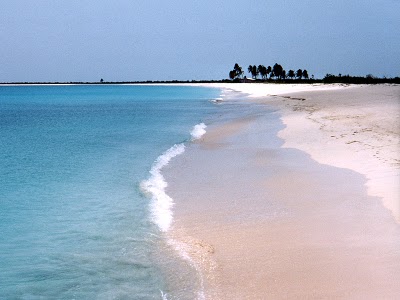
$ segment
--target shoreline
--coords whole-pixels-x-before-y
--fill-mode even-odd
[[[357,172],[320,163],[309,149],[302,149],[299,140],[303,135],[293,130],[297,127],[316,139],[313,143],[319,145],[319,151],[326,150],[325,140],[314,133],[322,130],[307,125],[311,120],[305,118],[302,110],[311,99],[309,93],[338,93],[355,89],[331,86],[329,90],[313,92],[286,88],[267,92],[259,90],[251,94],[249,88],[234,89],[236,96],[241,92],[247,92],[246,100],[260,107],[265,106],[277,110],[237,118],[223,124],[213,124],[201,140],[194,143],[164,171],[169,185],[167,192],[176,202],[174,223],[169,236],[185,245],[188,254],[201,271],[204,282],[206,299],[262,299],[268,294],[271,298],[322,297],[399,297],[396,281],[400,280],[400,228],[379,198],[367,194],[365,187],[367,180]],[[266,121],[263,116],[269,115],[274,120]],[[280,119],[280,126],[275,119]]]
[[[276,107],[282,115],[281,120],[287,127],[277,134],[286,142],[282,147],[299,149],[309,154],[320,163],[342,168],[347,168],[366,176],[367,180],[368,195],[381,197],[385,207],[391,211],[396,221],[400,223],[400,130],[400,85],[344,85],[340,84],[324,85],[290,85],[270,88],[261,86],[255,88],[238,83],[232,90],[247,94],[250,100]],[[389,96],[382,100],[379,99],[382,88]],[[307,126],[307,140],[302,136]],[[226,85],[217,85],[221,88],[228,89]],[[320,151],[322,142],[324,151]],[[362,94],[357,92],[364,89]],[[336,97],[338,91],[340,99]],[[353,157],[356,152],[358,157]]]
[[[334,94],[329,92],[325,93],[300,93],[292,94],[293,97],[303,97],[308,99],[295,107],[296,111],[293,111],[294,105],[288,105],[292,111],[288,110],[283,111],[282,121],[287,127],[278,135],[286,141],[283,147],[299,149],[308,153],[318,162],[341,168],[347,168],[364,175],[367,179],[366,187],[369,195],[381,198],[384,205],[392,214],[396,221],[400,224],[400,135],[399,131],[400,121],[400,88],[396,91],[386,88],[384,98],[381,94],[383,89],[379,87],[370,86],[368,87],[354,87],[349,91],[340,90]],[[315,132],[315,136],[308,136],[301,140],[295,137],[300,123],[311,132]],[[334,96],[336,97],[334,107],[321,103]],[[324,154],[318,148],[316,141],[330,146],[324,147]],[[346,106],[347,97],[351,98],[352,106]]]

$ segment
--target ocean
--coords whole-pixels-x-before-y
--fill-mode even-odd
[[[207,124],[216,118],[220,107],[211,101],[220,97],[221,90],[194,86],[110,85],[33,86],[0,86],[0,299],[166,299],[191,298],[199,287],[194,270],[190,270],[190,264],[179,261],[180,257],[165,253],[165,233],[169,228],[173,219],[173,201],[165,192],[166,183],[161,170],[177,155],[185,151],[185,147],[205,132]]]

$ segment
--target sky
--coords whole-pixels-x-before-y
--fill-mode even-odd
[[[307,69],[309,74],[321,79],[327,73],[335,74],[368,75],[392,77],[400,76],[400,0],[201,0],[113,0],[38,0],[34,1],[18,0],[2,0],[0,14],[0,82],[51,81],[99,81],[101,77],[106,81],[225,79],[236,62],[246,70],[249,64],[262,64],[266,66],[279,63],[287,70]]]

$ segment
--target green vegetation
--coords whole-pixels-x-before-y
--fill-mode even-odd
[[[230,70],[229,77],[231,79],[240,78],[242,77],[244,72],[243,71],[241,67],[236,63],[234,66],[234,68],[231,72]]]
[[[264,65],[249,65],[247,69],[248,72],[251,76],[251,80],[246,77],[241,67],[236,63],[233,70],[229,72],[229,78],[234,82],[248,82],[252,81],[259,82],[268,82],[287,83],[291,82],[302,83],[333,83],[356,84],[370,84],[387,83],[400,84],[400,77],[390,78],[379,78],[369,74],[364,77],[347,75],[343,76],[340,74],[336,76],[328,73],[323,79],[315,79],[313,74],[310,79],[307,69],[299,69],[295,72],[292,68],[287,72],[280,64],[276,63],[272,66],[265,67]]]
[[[298,69],[296,72],[293,68],[287,71],[280,64],[276,63],[272,66],[265,67],[264,65],[249,65],[247,69],[252,79],[247,78],[241,66],[237,62],[229,73],[229,79],[211,80],[164,80],[128,81],[106,81],[102,78],[96,82],[0,82],[0,84],[6,84],[15,85],[20,84],[24,85],[41,84],[84,84],[88,85],[101,84],[155,84],[178,83],[221,83],[244,82],[260,82],[283,83],[324,83],[361,84],[379,84],[383,83],[400,84],[400,77],[388,78],[385,77],[381,78],[369,74],[364,77],[360,76],[340,75],[326,74],[323,79],[315,79],[313,74],[309,78],[309,72],[305,69]]]
[[[260,81],[284,81],[289,80],[293,81],[295,77],[297,81],[304,79],[305,80],[309,79],[308,71],[306,70],[299,69],[295,72],[294,70],[290,70],[287,72],[280,64],[276,63],[272,66],[265,67],[264,65],[249,65],[247,69],[253,80]],[[236,63],[233,69],[229,73],[229,78],[234,81],[246,81],[247,77],[243,75],[244,73],[241,67]]]
[[[374,77],[373,75],[369,74],[364,77],[359,76],[355,76],[345,75],[343,76],[340,74],[337,76],[331,74],[327,74],[322,81],[324,83],[335,83],[356,84],[372,84],[387,83],[400,84],[400,78],[398,77],[392,78],[388,78],[384,77],[382,78]]]

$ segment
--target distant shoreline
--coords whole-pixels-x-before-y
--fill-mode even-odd
[[[105,82],[107,81],[101,82],[0,82],[0,86],[11,85],[115,85],[142,84],[178,84],[189,83],[187,84],[196,83],[228,83],[231,81],[229,80],[187,80],[185,81],[174,80],[170,81],[115,81]]]
[[[242,83],[285,84],[311,84],[316,83],[329,84],[333,83],[352,84],[400,84],[400,77],[390,78],[375,78],[369,79],[361,77],[348,77],[344,76],[342,77],[330,77],[322,79],[302,79],[270,80],[259,80],[261,79],[253,80],[249,79],[231,80],[227,79],[217,80],[176,80],[154,81],[150,80],[142,81],[125,81],[81,82],[0,82],[0,86],[21,86],[44,85],[121,85],[130,85],[159,84],[198,84],[221,83],[227,84]]]

